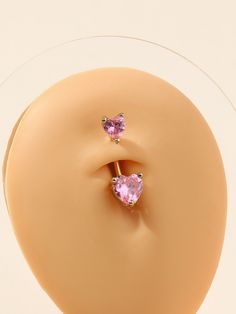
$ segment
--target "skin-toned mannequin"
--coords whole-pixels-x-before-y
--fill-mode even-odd
[[[17,238],[30,266],[41,285],[64,313],[75,314],[190,314],[196,313],[208,290],[216,269],[223,241],[226,211],[226,185],[222,161],[214,138],[206,122],[193,104],[181,93],[171,85],[152,75],[137,70],[124,68],[108,68],[90,71],[71,76],[53,86],[31,104],[19,120],[11,136],[3,168],[6,200]],[[120,160],[121,172],[126,175],[138,172],[143,172],[144,191],[132,211],[113,196],[110,186],[111,179],[115,174],[113,164],[114,160]],[[120,112],[125,112],[126,129],[119,145],[112,142],[101,126],[101,116],[113,117]]]

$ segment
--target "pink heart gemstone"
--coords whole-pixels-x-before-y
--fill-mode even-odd
[[[138,200],[143,190],[143,181],[141,177],[136,174],[131,174],[130,176],[126,176],[122,175],[116,177],[116,182],[112,184],[112,188],[115,195],[117,197],[126,205],[134,205]]]
[[[121,138],[120,137],[125,129],[125,122],[124,117],[121,113],[113,118],[109,119],[108,117],[106,120],[103,124],[103,127],[105,131],[113,140]]]

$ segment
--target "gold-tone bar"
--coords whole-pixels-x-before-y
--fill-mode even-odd
[[[120,166],[118,161],[114,161],[114,165],[116,176],[120,176],[121,174]]]

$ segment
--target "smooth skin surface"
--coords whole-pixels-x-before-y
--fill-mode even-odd
[[[134,69],[122,68],[104,68],[73,75],[51,87],[33,102],[19,120],[10,139],[3,169],[6,199],[10,215],[18,241],[31,268],[41,285],[64,313],[75,314],[195,314],[208,290],[217,266],[223,241],[226,212],[226,184],[222,160],[214,138],[206,122],[193,104],[173,86],[154,76]],[[128,175],[135,172],[143,172],[144,191],[133,211],[122,205],[113,195],[110,188],[110,179],[115,175],[112,162],[120,159],[122,173]],[[124,111],[127,127],[119,145],[111,142],[101,125],[101,116],[111,117]]]

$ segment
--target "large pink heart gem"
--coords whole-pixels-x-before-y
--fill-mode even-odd
[[[133,206],[138,200],[143,190],[143,181],[141,175],[137,174],[130,174],[132,175],[128,176],[121,175],[117,177],[113,178],[113,182],[112,187],[114,193],[116,197],[122,201],[125,205],[129,206]]]
[[[111,118],[104,117],[102,121],[104,130],[112,139],[113,140],[119,140],[120,136],[121,136],[125,129],[125,124],[124,115],[121,113],[114,117],[110,119]]]

